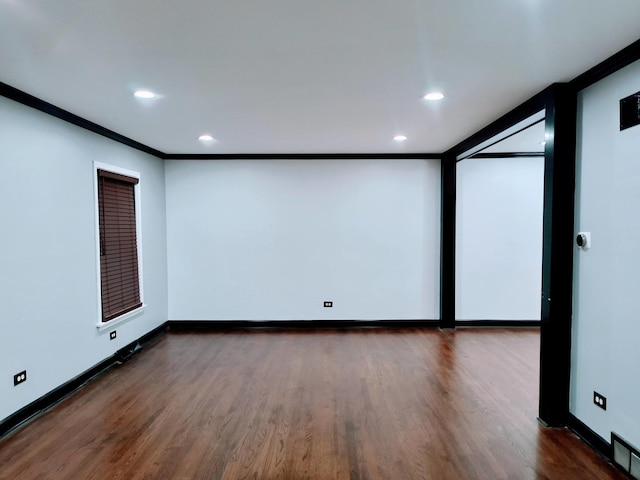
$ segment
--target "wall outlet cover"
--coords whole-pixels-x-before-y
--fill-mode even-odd
[[[595,391],[593,393],[593,403],[604,410],[608,409],[607,408],[607,398]]]
[[[24,383],[27,379],[27,373],[25,369],[24,371],[17,373],[19,374],[14,375],[14,386],[16,386],[22,383]]]

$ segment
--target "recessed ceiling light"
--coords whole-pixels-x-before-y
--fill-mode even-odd
[[[424,95],[423,99],[432,101],[444,99],[444,95],[440,92],[431,92],[425,95]]]
[[[153,92],[146,90],[137,90],[134,94],[135,97],[145,99],[150,99],[155,97],[156,96]]]
[[[199,140],[203,142],[213,142],[214,140],[214,139],[211,135],[207,134],[206,134],[199,136]]]
[[[393,137],[393,141],[394,140],[397,142],[402,142],[408,139],[407,138],[405,135],[397,135]]]

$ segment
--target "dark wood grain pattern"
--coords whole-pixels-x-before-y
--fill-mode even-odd
[[[545,429],[536,421],[539,341],[536,329],[501,329],[444,331],[419,329],[352,329],[344,330],[258,330],[227,332],[169,333],[154,346],[98,379],[48,412],[0,442],[0,479],[39,479],[352,479],[620,479],[625,478],[567,430]]]

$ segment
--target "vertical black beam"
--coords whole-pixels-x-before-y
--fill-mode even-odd
[[[575,160],[577,92],[567,84],[555,84],[547,90],[545,101],[546,114],[545,123],[546,145],[545,150],[543,239],[541,329],[539,411],[539,419],[545,424],[551,426],[564,426],[568,423],[569,410],[573,262],[574,205],[575,189]]]
[[[440,328],[455,328],[455,260],[456,238],[456,158],[452,155],[446,155],[442,158],[441,169],[441,257],[440,310]]]

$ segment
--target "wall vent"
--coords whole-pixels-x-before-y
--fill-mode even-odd
[[[621,131],[640,124],[640,92],[639,92],[620,100],[620,129]]]
[[[611,438],[612,438],[613,460],[616,465],[625,472],[633,479],[640,480],[640,450],[634,447],[614,433],[612,431]]]

